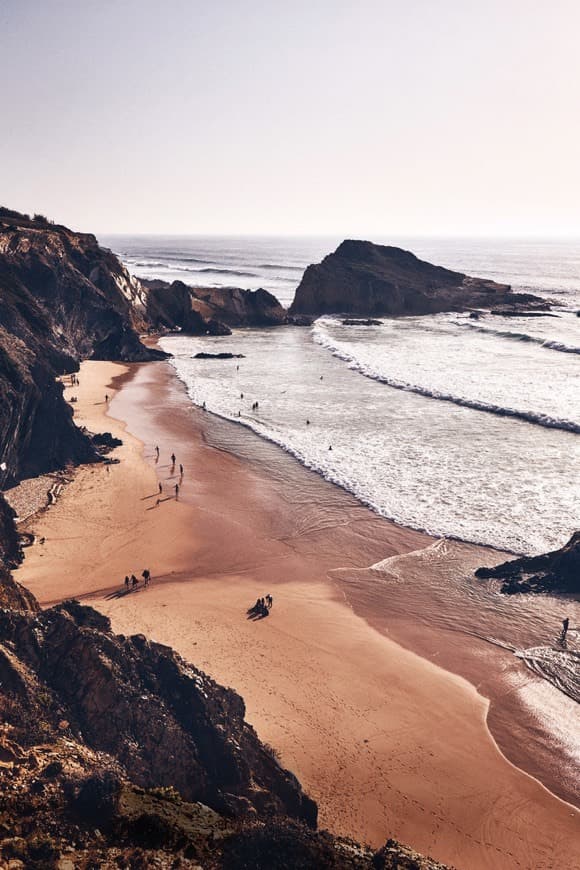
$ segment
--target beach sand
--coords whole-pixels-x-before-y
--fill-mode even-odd
[[[47,543],[32,547],[16,576],[46,605],[74,595],[109,615],[116,632],[144,634],[175,649],[220,682],[237,690],[245,699],[248,719],[320,805],[320,826],[379,846],[390,835],[457,868],[555,868],[580,866],[580,814],[504,758],[486,726],[488,702],[470,683],[395,643],[350,608],[332,571],[365,568],[384,558],[430,546],[432,539],[378,518],[346,494],[297,465],[290,479],[276,475],[267,462],[246,461],[208,444],[202,412],[192,408],[168,363],[133,366],[89,362],[81,367],[75,418],[93,431],[111,431],[125,442],[112,453],[119,465],[83,467],[52,508],[31,523]],[[268,592],[275,598],[270,617],[255,622],[246,618],[246,608]],[[152,586],[123,595],[122,577],[151,568]],[[171,496],[179,477],[168,461],[173,450],[186,468],[178,500]],[[498,559],[494,552],[481,550],[481,561]],[[160,461],[155,463],[155,443],[161,447]],[[165,489],[157,506],[159,480]],[[104,401],[105,392],[114,397],[109,406]]]

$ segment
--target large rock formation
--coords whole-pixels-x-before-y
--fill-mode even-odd
[[[0,865],[16,868],[159,867],[250,868],[321,868],[437,870],[442,866],[390,841],[378,852],[316,830],[317,807],[244,720],[244,702],[235,692],[220,686],[168,648],[139,637],[114,636],[107,618],[73,601],[45,611],[0,568]]]
[[[180,329],[191,334],[219,334],[219,324],[228,327],[273,326],[286,323],[287,313],[273,295],[262,289],[254,291],[231,287],[211,288],[191,287],[178,280],[171,283],[156,279],[143,282],[148,291],[147,314],[150,321],[158,328]]]
[[[0,488],[24,477],[61,467],[68,461],[88,461],[94,454],[90,441],[73,424],[71,410],[63,399],[62,386],[56,380],[57,375],[78,370],[78,360],[86,358],[137,361],[165,358],[164,353],[146,348],[140,341],[137,331],[145,328],[145,290],[131,277],[113,254],[99,247],[94,236],[72,232],[65,227],[53,225],[44,220],[33,220],[6,209],[0,209]]]
[[[346,240],[321,262],[306,269],[289,311],[290,315],[316,315],[334,313],[395,316],[424,314],[480,307],[486,308],[502,304],[547,304],[542,300],[527,294],[513,294],[510,287],[490,280],[469,277],[461,273],[433,265],[400,248],[376,245],[367,241]]]
[[[580,595],[580,531],[574,533],[565,546],[558,550],[534,557],[523,557],[506,562],[491,568],[480,568],[475,572],[476,576],[483,579],[491,578],[503,580],[501,590],[504,594],[557,592]]]

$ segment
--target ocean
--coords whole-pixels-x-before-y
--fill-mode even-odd
[[[310,328],[243,329],[226,338],[171,336],[162,341],[193,402],[248,427],[277,444],[381,514],[400,523],[435,534],[532,555],[561,546],[580,524],[580,317],[580,242],[567,240],[372,239],[377,242],[397,244],[434,263],[513,285],[514,289],[536,293],[556,302],[552,317],[506,318],[489,314],[476,321],[460,313],[390,320],[382,317],[380,327],[345,327],[339,318],[322,317]],[[182,280],[195,286],[265,287],[288,306],[305,267],[336,248],[339,238],[180,237],[102,237],[136,276]],[[192,359],[199,350],[243,353],[243,360],[218,362]]]

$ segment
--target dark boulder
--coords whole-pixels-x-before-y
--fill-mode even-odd
[[[210,319],[206,325],[206,334],[213,336],[228,336],[232,334],[232,330],[226,325],[220,321],[214,319]]]
[[[194,359],[198,359],[207,360],[211,359],[224,360],[238,359],[245,358],[243,354],[236,354],[228,352],[211,353],[207,352],[200,352],[191,357]]]
[[[483,579],[497,579],[503,581],[501,591],[506,594],[529,592],[533,593],[558,592],[580,595],[580,532],[574,533],[566,545],[559,550],[533,557],[523,557],[506,562],[491,568],[478,568],[474,576]]]
[[[366,319],[342,319],[342,325],[351,326],[382,326],[382,321],[374,319],[368,318]]]

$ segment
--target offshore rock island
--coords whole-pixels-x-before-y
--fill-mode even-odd
[[[289,311],[291,315],[317,315],[337,313],[341,314],[403,316],[431,314],[441,312],[495,307],[499,305],[523,307],[546,306],[545,301],[531,294],[514,294],[509,286],[486,279],[476,278],[422,261],[413,254],[400,248],[373,244],[369,241],[345,240],[319,264],[309,266],[305,272]]]

